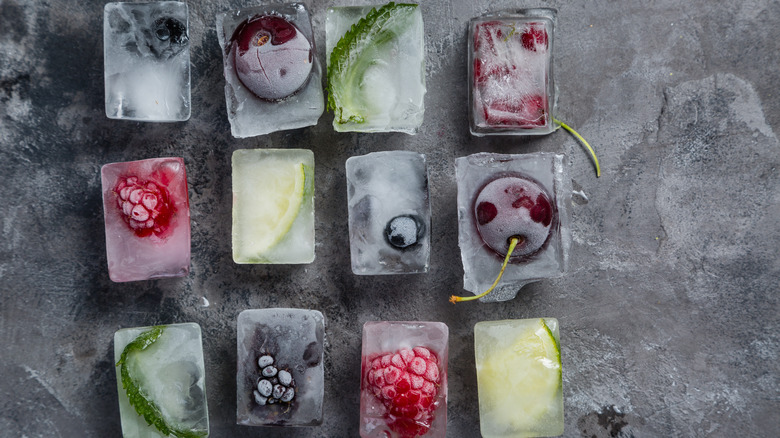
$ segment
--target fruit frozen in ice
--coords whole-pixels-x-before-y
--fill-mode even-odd
[[[402,249],[409,247],[417,243],[423,236],[425,232],[425,226],[423,222],[419,217],[412,215],[401,215],[395,217],[388,222],[385,229],[385,234],[388,242],[393,246],[397,248]]]
[[[175,210],[169,199],[169,194],[165,186],[158,182],[142,180],[136,176],[121,177],[113,191],[116,195],[117,205],[121,213],[122,218],[138,237],[145,237],[154,234],[158,236],[162,235],[168,228],[171,217]]]
[[[271,15],[253,16],[238,26],[231,39],[231,49],[234,53],[235,65],[238,78],[251,92],[261,99],[276,100],[285,98],[295,93],[305,85],[312,71],[313,61],[312,45],[296,26],[281,16]]]

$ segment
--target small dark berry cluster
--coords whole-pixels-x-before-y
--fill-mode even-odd
[[[289,369],[278,369],[273,356],[269,354],[263,354],[258,359],[261,377],[259,377],[253,394],[256,403],[262,406],[279,403],[291,403],[295,396],[295,382]]]

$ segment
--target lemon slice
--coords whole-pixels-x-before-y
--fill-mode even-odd
[[[502,321],[498,323],[514,323],[512,327],[497,325],[477,330],[485,330],[484,336],[476,335],[480,342],[489,345],[477,346],[477,371],[480,406],[480,412],[486,414],[494,424],[501,424],[506,430],[519,432],[520,436],[544,428],[546,423],[554,422],[554,417],[562,413],[561,385],[562,379],[560,349],[552,332],[543,319],[520,321]]]
[[[233,227],[233,255],[236,263],[262,263],[268,260],[267,255],[289,232],[299,213],[304,199],[306,180],[304,164],[266,157],[247,166],[234,167],[233,180],[234,202]]]

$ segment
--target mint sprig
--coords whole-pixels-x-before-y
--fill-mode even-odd
[[[342,124],[351,123],[365,123],[366,118],[361,109],[359,94],[361,80],[366,70],[377,61],[373,56],[375,50],[392,40],[394,36],[403,32],[412,23],[410,19],[418,6],[414,4],[398,4],[391,2],[378,9],[374,8],[363,18],[351,26],[350,30],[345,33],[331,52],[328,70],[328,108],[334,111],[337,123]]]
[[[124,348],[116,365],[120,367],[120,372],[122,385],[125,390],[130,403],[138,414],[143,417],[148,424],[153,426],[164,435],[180,438],[199,438],[207,436],[207,431],[200,430],[196,431],[181,429],[167,423],[161,411],[154,401],[150,399],[136,379],[130,373],[127,363],[128,355],[141,353],[156,342],[163,333],[165,326],[154,326],[149,330],[140,334]]]

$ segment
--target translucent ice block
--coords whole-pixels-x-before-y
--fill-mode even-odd
[[[564,431],[564,421],[560,348],[558,323],[556,319],[548,318],[540,319],[533,319],[480,322],[475,325],[475,351],[479,399],[480,427],[483,438],[545,437],[562,435]]]
[[[378,321],[365,323],[363,327],[360,408],[360,436],[381,438],[434,437],[444,438],[446,434],[447,406],[448,327],[442,322],[400,322]]]
[[[518,236],[522,241],[513,252],[499,285],[480,301],[504,301],[514,298],[521,287],[532,282],[561,275],[566,269],[570,244],[569,207],[571,200],[571,183],[563,155],[546,153],[512,155],[485,153],[480,153],[456,159],[456,166],[459,242],[464,270],[464,289],[478,294],[487,290],[497,277],[507,252],[510,238]]]
[[[223,57],[227,112],[233,136],[241,138],[265,134],[276,131],[315,125],[324,110],[324,101],[321,80],[321,67],[315,46],[309,12],[303,3],[290,3],[249,7],[219,14],[216,18],[217,34]]]
[[[430,206],[428,192],[427,168],[424,155],[406,151],[387,151],[352,157],[346,161],[347,190],[351,257],[353,273],[361,275],[416,273],[427,272],[430,252]]]
[[[257,309],[244,311],[239,314],[237,324],[237,424],[252,426],[312,426],[321,424],[323,416],[324,372],[323,361],[324,319],[319,311],[298,309]]]
[[[142,3],[107,3],[104,9],[104,50],[105,108],[107,117],[114,119],[163,122],[184,121],[189,119],[191,110],[190,95],[190,62],[188,28],[188,8],[186,3],[173,1]]]
[[[105,164],[101,170],[108,270],[110,278],[116,282],[134,281],[147,279],[184,276],[188,274],[190,261],[190,218],[186,173],[183,158],[157,158],[146,160]]]
[[[193,436],[206,437],[209,433],[208,411],[206,396],[205,373],[200,326],[194,323],[186,323],[163,326],[131,328],[116,331],[114,338],[114,361],[118,364],[116,368],[120,413],[123,438],[153,438],[173,436]],[[146,414],[146,420],[138,411]]]
[[[554,42],[555,9],[538,8],[492,14],[472,19],[469,26],[469,105],[471,134],[480,136],[492,134],[535,135],[549,134],[557,128],[554,122],[556,91],[554,83],[552,58]]]
[[[424,55],[424,36],[422,15],[417,4],[390,4],[383,6],[337,7],[329,8],[326,17],[326,51],[328,58],[328,102],[335,115],[333,124],[335,131],[381,132],[396,131],[415,134],[422,123],[424,111],[425,80]]]
[[[311,263],[314,259],[314,157],[312,151],[301,149],[245,149],[235,151],[232,158],[233,180],[233,219],[232,236],[233,258],[236,263],[295,264]]]

